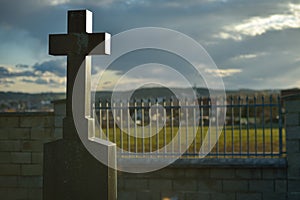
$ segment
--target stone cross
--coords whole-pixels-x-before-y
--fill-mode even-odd
[[[68,34],[57,34],[49,36],[49,53],[52,55],[67,55],[67,89],[66,116],[63,121],[63,138],[59,140],[45,144],[44,147],[44,157],[43,200],[75,200],[90,199],[117,200],[117,195],[116,170],[111,168],[100,162],[92,155],[88,151],[83,144],[76,129],[72,112],[76,113],[80,110],[80,119],[85,120],[88,122],[94,122],[90,119],[91,109],[90,100],[91,58],[89,55],[110,54],[110,35],[107,33],[92,33],[92,12],[86,10],[68,11]],[[116,146],[103,142],[98,142],[97,146],[99,150],[109,150],[100,152],[100,154],[116,163]],[[72,111],[72,103],[79,101],[71,102],[74,95],[80,99],[80,109]],[[80,75],[79,84],[82,89],[79,94],[73,94],[74,84],[78,82],[77,75]],[[86,129],[86,137],[90,136],[89,128]],[[105,45],[98,46],[103,40]],[[87,128],[90,123],[85,123]]]
[[[85,105],[86,115],[90,115],[90,89],[91,59],[88,55],[93,55],[110,54],[110,34],[106,33],[92,33],[92,12],[85,10],[80,10],[76,11],[68,11],[68,34],[55,34],[49,36],[49,54],[54,55],[67,55],[67,91],[66,114],[66,120],[73,118],[72,113],[72,97],[74,82],[77,74],[82,63],[85,68],[85,72],[87,75],[87,80],[83,80],[85,90],[85,94],[77,94],[80,95],[84,95],[85,99]],[[72,132],[68,131],[64,131],[64,138],[72,138],[76,136]],[[103,48],[94,48],[101,43],[104,42]],[[68,125],[68,130],[71,128]]]

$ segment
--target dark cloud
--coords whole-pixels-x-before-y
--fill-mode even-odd
[[[22,64],[18,64],[17,63],[16,68],[29,68],[29,65]]]
[[[2,85],[9,86],[14,84],[15,82],[11,80],[1,79],[0,80],[0,84]]]
[[[246,87],[270,87],[274,78],[273,87],[280,87],[285,84],[282,78],[283,75],[291,79],[298,80],[299,74],[299,63],[293,62],[299,57],[296,52],[300,51],[299,29],[287,29],[279,31],[269,31],[262,35],[254,37],[248,37],[240,41],[228,40],[212,37],[223,31],[223,27],[235,24],[239,24],[245,20],[254,17],[266,17],[276,14],[285,14],[288,3],[297,3],[291,0],[286,1],[254,0],[249,1],[239,0],[214,1],[210,0],[188,0],[184,1],[180,0],[167,1],[161,0],[126,1],[116,0],[105,0],[101,1],[93,0],[86,1],[78,0],[63,4],[50,6],[51,1],[45,1],[29,0],[25,1],[13,0],[2,0],[0,10],[0,41],[16,40],[10,35],[1,36],[1,27],[17,32],[22,31],[26,32],[25,36],[38,40],[42,45],[33,48],[37,54],[41,52],[47,55],[48,43],[48,34],[53,33],[66,33],[67,25],[67,10],[71,9],[86,8],[94,11],[94,32],[107,31],[113,35],[132,28],[151,26],[170,28],[189,35],[202,44],[216,63],[218,67],[222,69],[231,68],[242,69],[242,72],[233,76],[224,78],[227,85],[237,88],[241,86]],[[60,77],[64,77],[66,73],[66,65],[64,61],[57,60],[38,63],[32,67],[33,71],[28,70],[25,65],[19,65],[15,67],[26,69],[24,72],[11,72],[0,66],[0,78],[22,76],[36,76],[34,72],[50,72]],[[126,71],[131,64],[145,62],[151,60],[145,56],[137,57],[130,57],[115,63],[115,70]],[[233,60],[232,58],[245,54],[258,54],[266,51],[266,55],[252,59]],[[179,67],[182,62],[176,63],[166,60],[164,64],[174,65]],[[94,74],[98,70],[92,68]]]
[[[0,67],[0,77],[3,76],[5,76],[9,74],[9,72],[5,67],[1,66]]]
[[[44,73],[46,72],[50,72],[60,77],[64,77],[66,74],[66,64],[64,60],[49,60],[51,61],[47,61],[40,63],[38,63],[33,66],[33,68],[35,71]]]
[[[8,78],[15,77],[30,76],[34,77],[37,76],[34,72],[30,71],[22,71],[18,72],[20,71],[16,72],[10,71],[6,68],[2,66],[0,66],[0,78]]]
[[[35,83],[35,81],[33,80],[24,78],[25,79],[20,80],[23,82],[28,83]]]
[[[22,82],[27,83],[34,83],[40,85],[49,85],[50,87],[53,86],[51,87],[61,85],[63,84],[55,80],[51,79],[38,78],[34,79],[29,79],[25,78],[21,80]]]

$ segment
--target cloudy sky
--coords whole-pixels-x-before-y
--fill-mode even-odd
[[[0,5],[0,91],[45,92],[49,91],[58,92],[65,91],[66,61],[65,57],[56,57],[48,55],[48,35],[52,33],[66,33],[66,19],[67,10],[74,9],[88,9],[94,12],[94,32],[106,31],[114,35],[132,28],[145,27],[160,27],[172,29],[185,34],[197,41],[204,47],[216,64],[219,69],[211,72],[222,76],[226,89],[248,88],[253,89],[278,89],[296,87],[300,87],[300,1],[293,0],[192,0],[81,0],[1,0]],[[118,74],[113,71],[108,72],[108,79],[117,79]],[[101,89],[110,89],[109,86],[104,87]],[[155,76],[155,70],[150,72]]]

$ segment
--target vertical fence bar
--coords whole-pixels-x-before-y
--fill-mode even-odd
[[[189,146],[188,141],[188,136],[189,138],[188,133],[188,125],[189,127],[188,119],[189,115],[188,117],[188,108],[189,110],[188,105],[189,107],[188,102],[188,101],[189,100],[185,99],[185,107],[186,105],[185,112],[185,124],[186,130],[185,132],[186,136],[185,140],[186,140],[185,142],[185,146],[188,151],[188,144]]]
[[[141,101],[141,110],[142,108],[141,112],[142,110],[141,116],[142,114],[141,118],[142,122],[141,121],[142,125],[142,153],[145,154],[145,116],[144,118],[145,114],[145,107],[143,99]]]
[[[214,100],[215,101],[215,105],[214,105],[215,107],[214,112],[216,113],[216,117],[215,121],[216,125],[215,130],[216,128],[215,132],[216,130],[215,134],[216,140],[216,154],[218,159],[219,157],[219,142],[218,131],[219,129],[218,124],[219,126],[218,121],[219,120],[218,117],[219,119],[218,112],[218,100],[216,96]]]
[[[134,99],[134,114],[135,118],[134,121],[135,119],[134,124],[134,132],[135,138],[134,136],[135,153],[138,153],[138,147],[137,132],[137,114],[138,116],[137,111],[138,104],[137,106],[137,101],[138,100]]]
[[[182,134],[181,129],[181,125],[183,124],[180,124],[181,120],[181,110],[183,105],[180,105],[178,99],[176,103],[178,107],[178,117],[179,115],[178,124],[178,129],[177,133],[179,141],[178,139],[178,150],[177,154],[180,154],[181,152],[181,135],[182,137],[181,132]]]
[[[173,140],[174,128],[174,120],[173,122],[174,118],[174,113],[173,108],[174,104],[172,98],[170,98],[170,106],[171,118],[170,122],[171,126],[171,141]],[[171,146],[171,151],[173,155],[174,153],[174,144],[172,141]]]
[[[164,115],[164,119],[163,121],[165,122],[163,127],[164,139],[164,143],[163,141],[164,147],[168,146],[167,145],[167,112],[165,111],[164,113],[163,111]],[[166,111],[166,100],[164,99],[163,99],[163,106]],[[166,148],[164,148],[164,154],[165,156],[167,152],[167,148]]]
[[[232,156],[233,158],[235,153],[234,150],[235,152],[234,144],[235,146],[234,141],[234,134],[235,118],[234,111],[233,102],[233,98],[231,95],[231,102],[230,100],[231,104],[230,102],[231,112],[231,140],[232,152]]]
[[[126,103],[127,105],[127,111],[126,109],[127,115],[127,146],[128,152],[131,152],[130,135],[131,135],[130,132],[131,134],[130,119],[131,119],[130,110],[131,106],[130,108],[130,100],[129,99]],[[134,107],[134,111],[135,113],[135,109]]]
[[[122,133],[123,127],[123,112],[124,106],[123,108],[123,103],[124,102],[120,101],[120,139],[121,153],[125,152],[124,151],[123,144],[123,131]]]
[[[203,143],[203,139],[204,135],[203,137],[204,129],[204,124],[203,113],[204,109],[203,100],[201,96],[200,98],[200,139],[199,137],[200,141],[199,144],[201,144],[200,148],[202,149],[200,153],[202,155],[203,155],[203,151],[204,147],[202,147]]]
[[[197,137],[196,139],[197,135],[197,129],[198,125],[195,123],[197,123],[196,116],[196,105],[197,107],[196,101],[198,100],[194,100],[194,104],[192,108],[193,110],[193,136],[194,140],[193,141],[194,146],[193,150],[193,154],[196,155],[197,149]],[[199,120],[198,123],[199,125]]]
[[[278,118],[279,122],[278,120],[279,126],[279,155],[282,156],[283,152],[283,146],[282,141],[283,143],[282,139],[283,141],[282,136],[282,113],[281,100],[278,94],[277,100],[278,102],[277,101],[278,105],[278,114],[279,120]]]
[[[211,125],[211,118],[212,114],[211,104],[211,100],[212,99],[208,98],[208,109],[209,119],[209,123],[210,126]],[[208,144],[209,142],[208,146],[208,149],[211,153],[211,126],[210,127],[209,125],[208,131],[207,130],[208,138]]]
[[[102,114],[102,110],[103,110],[102,106],[102,102],[100,100],[99,105],[99,129],[100,133],[99,136],[101,140],[102,138],[102,134],[104,134],[103,131],[103,123],[102,119],[103,121]]]
[[[159,114],[158,110],[159,112],[158,107],[159,109],[158,104],[158,98],[156,98],[156,106],[155,104],[156,108],[156,153],[159,154],[159,134],[160,136],[159,129]]]
[[[116,117],[117,119],[116,112],[116,102],[113,102],[113,106],[111,108],[113,112],[114,119],[113,128],[113,142],[116,143],[116,119],[117,121]]]
[[[263,134],[262,137],[263,143],[262,141],[263,149],[263,154],[264,158],[266,156],[265,141],[265,105],[264,96],[262,96],[262,130],[263,128],[262,133]]]
[[[258,148],[257,133],[257,99],[255,95],[254,97],[254,135],[255,139],[254,137],[255,143],[255,156],[257,156],[258,152]]]
[[[247,115],[246,113],[247,117],[246,115],[247,122],[246,120],[247,125],[246,123],[247,133],[247,157],[250,157],[250,146],[249,144],[250,140],[249,127],[249,98],[247,95],[246,100],[246,109]]]
[[[274,106],[273,103],[273,97],[274,96],[270,95],[270,143],[271,153],[271,157],[275,156],[274,155],[273,148],[273,111],[272,111]]]
[[[227,138],[226,140],[227,135],[226,131],[227,127],[227,116],[225,115],[224,127],[223,131],[224,130],[223,134],[224,138],[223,136],[224,140],[224,148],[223,146],[224,150],[224,158],[226,157],[227,151]],[[227,104],[226,98],[223,98],[223,103],[224,101],[223,105],[224,107],[228,105],[225,105],[225,103]]]
[[[109,103],[107,99],[106,102],[106,120],[107,118],[106,123],[106,140],[110,140],[108,139],[109,137],[109,123],[110,119],[109,112]]]
[[[150,111],[151,105],[151,99],[148,100],[149,115],[149,133],[148,131],[149,137],[149,151],[151,154],[152,150],[152,135],[151,137],[152,133],[152,122],[151,118],[150,114],[151,115]]]
[[[239,151],[241,157],[242,154],[242,114],[241,116],[242,109],[241,98],[239,95],[238,99],[239,115]]]

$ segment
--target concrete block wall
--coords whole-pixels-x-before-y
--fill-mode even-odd
[[[155,172],[140,174],[132,174],[121,172],[118,175],[118,200],[125,200],[129,199],[134,200],[195,200],[245,200],[249,199],[266,200],[285,200],[287,192],[287,176],[285,166],[269,166],[267,167],[263,165],[259,166],[236,166],[232,167],[223,165],[217,166],[201,166],[201,164],[181,167],[178,163],[174,165]]]
[[[43,143],[48,142],[54,139],[54,117],[53,113],[1,113],[0,116],[0,199],[7,200],[24,200],[26,199],[37,200],[42,198],[42,186],[43,152]]]
[[[286,116],[286,133],[287,151],[288,171],[287,169],[288,177],[288,200],[300,200],[300,95],[295,95],[285,98]]]
[[[183,200],[204,199],[213,200],[223,199],[238,200],[257,199],[261,200],[276,199],[300,199],[300,166],[299,162],[300,148],[300,139],[299,135],[300,131],[300,102],[296,99],[286,99],[286,106],[287,110],[286,121],[287,149],[287,163],[285,158],[277,160],[271,164],[264,159],[259,160],[250,160],[239,163],[232,160],[227,160],[227,164],[223,162],[211,165],[201,163],[187,162],[184,165],[176,163],[168,167],[155,172],[140,174],[130,174],[122,172],[118,172],[118,200],[125,200],[130,199],[135,200],[145,199],[166,200]],[[11,200],[35,200],[42,200],[42,178],[43,144],[62,137],[62,120],[65,115],[65,108],[64,101],[59,101],[54,103],[55,110],[54,113],[44,113],[0,114],[0,199]]]

